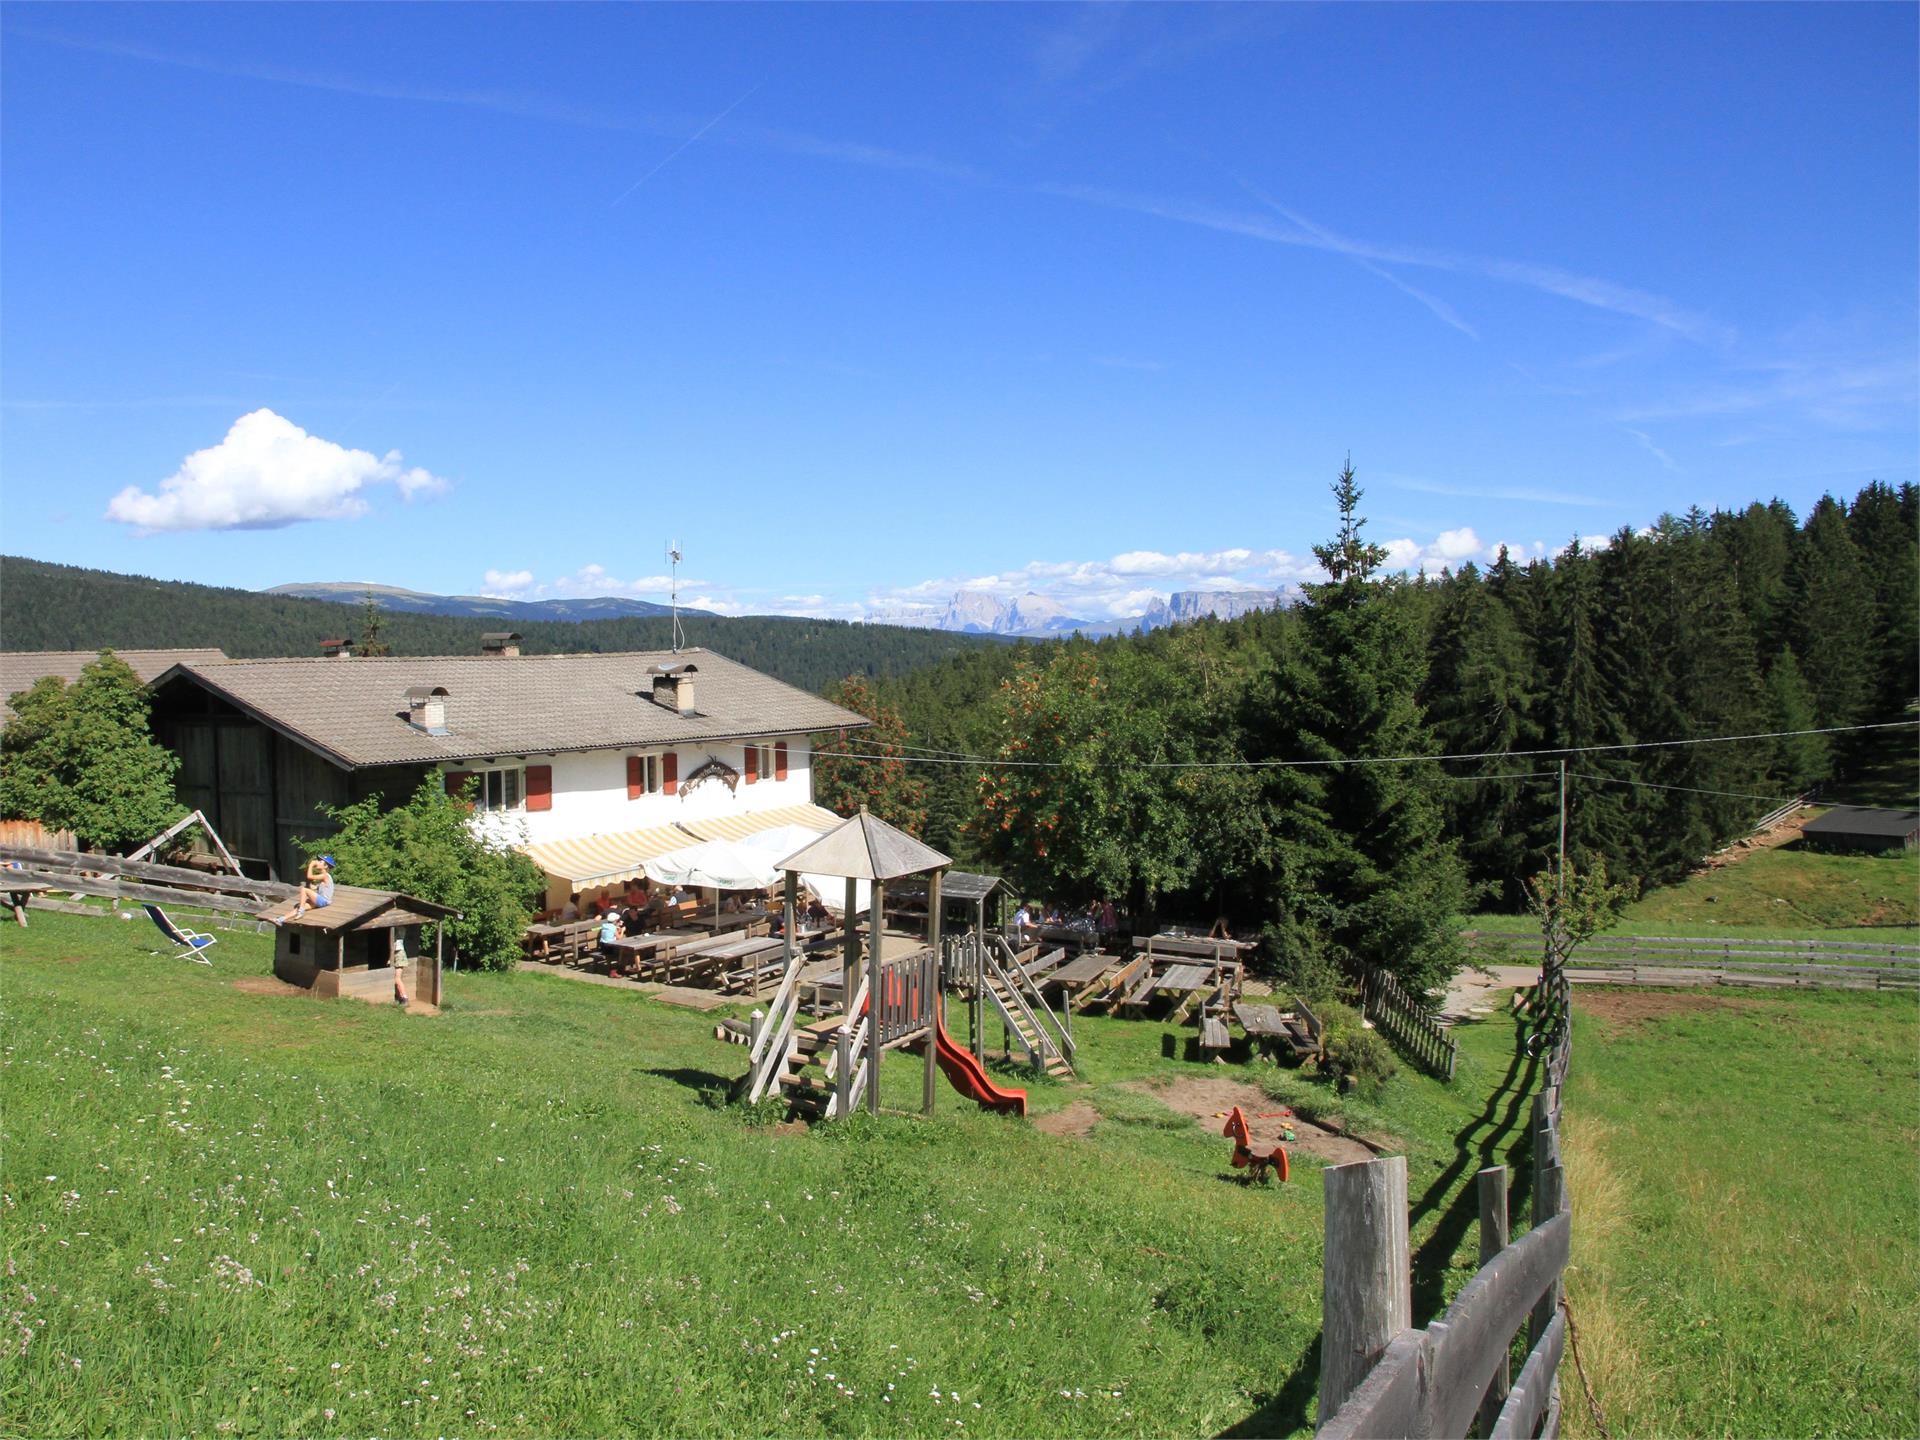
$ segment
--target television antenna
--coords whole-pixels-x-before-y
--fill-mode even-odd
[[[668,542],[666,556],[670,565],[670,597],[672,608],[672,651],[677,655],[685,644],[678,611],[677,590],[677,567],[683,557],[676,539]]]

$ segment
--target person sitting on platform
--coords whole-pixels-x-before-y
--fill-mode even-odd
[[[568,900],[556,914],[556,922],[561,923],[567,923],[577,921],[580,917],[580,895],[576,892],[569,896]]]
[[[306,868],[305,882],[300,887],[293,916],[303,915],[309,908],[323,908],[332,904],[335,886],[333,874],[334,858],[329,855],[321,855],[310,860]],[[270,917],[276,925],[287,917]]]

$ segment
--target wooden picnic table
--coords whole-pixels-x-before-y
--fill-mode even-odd
[[[18,878],[8,875],[0,883],[0,888],[5,888],[17,924],[23,928],[27,927],[26,908],[32,895],[48,892],[56,887],[45,881],[23,878]]]
[[[597,933],[600,922],[596,920],[577,920],[562,922],[538,922],[527,927],[523,937],[523,944],[530,958],[551,958],[557,948],[562,958],[575,958],[583,948],[586,935]]]
[[[1217,983],[1212,966],[1200,964],[1174,964],[1158,976],[1152,988],[1155,992],[1162,991],[1184,993],[1211,988]]]
[[[734,930],[749,929],[762,924],[770,926],[774,917],[773,912],[761,910],[730,913],[723,913],[699,917],[698,924],[716,933],[726,933]]]
[[[720,976],[720,988],[729,991],[753,989],[756,993],[761,982],[780,974],[784,968],[785,945],[783,941],[769,937],[756,937],[737,941],[706,953],[722,958],[723,964],[735,964],[739,967],[728,971]]]
[[[632,936],[625,936],[607,943],[603,948],[613,954],[615,970],[623,968],[620,962],[625,960],[638,973],[649,959],[656,956],[661,949],[674,947],[696,932],[678,931],[650,932]]]

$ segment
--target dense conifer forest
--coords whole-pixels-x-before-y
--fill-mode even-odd
[[[59,650],[219,647],[234,658],[317,655],[322,638],[360,638],[364,614],[352,605],[118,574],[15,557],[0,557],[0,649]],[[908,628],[777,617],[722,617],[683,611],[682,628],[688,644],[713,649],[756,669],[815,692],[847,674],[891,675],[1001,641]],[[378,612],[379,640],[393,654],[478,654],[481,633],[513,627],[523,635],[523,653],[614,652],[668,648],[672,623],[667,617],[508,624],[499,620],[382,611]]]
[[[1241,929],[1360,950],[1395,964],[1448,905],[1521,907],[1523,882],[1550,864],[1558,843],[1559,757],[1523,752],[1845,727],[1912,719],[1920,610],[1920,507],[1914,487],[1871,484],[1849,503],[1826,496],[1802,519],[1779,501],[1711,515],[1697,510],[1524,564],[1511,557],[1430,577],[1384,577],[1352,523],[1320,555],[1336,578],[1291,609],[1125,637],[1036,648],[977,650],[873,685],[868,701],[898,720],[884,763],[854,762],[881,777],[876,803],[926,813],[928,838],[965,861],[1000,868],[1033,892],[1075,901],[1105,894],[1201,921],[1224,912]],[[1567,852],[1641,885],[1674,879],[1775,805],[1825,782],[1829,799],[1849,800],[1847,777],[1867,755],[1915,757],[1911,730],[1579,753],[1567,757]],[[1243,762],[1434,756],[1415,765],[1249,767]],[[949,763],[969,755],[1038,765]]]

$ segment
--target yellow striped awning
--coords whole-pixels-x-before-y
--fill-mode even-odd
[[[525,851],[546,874],[576,887],[589,884],[610,884],[642,874],[646,861],[669,851],[685,847],[707,837],[695,835],[677,824],[596,835],[569,840],[527,844]]]
[[[685,821],[683,828],[703,840],[715,839],[737,841],[757,833],[787,825],[797,825],[823,833],[841,824],[844,819],[829,810],[811,803],[742,812],[726,816]]]

